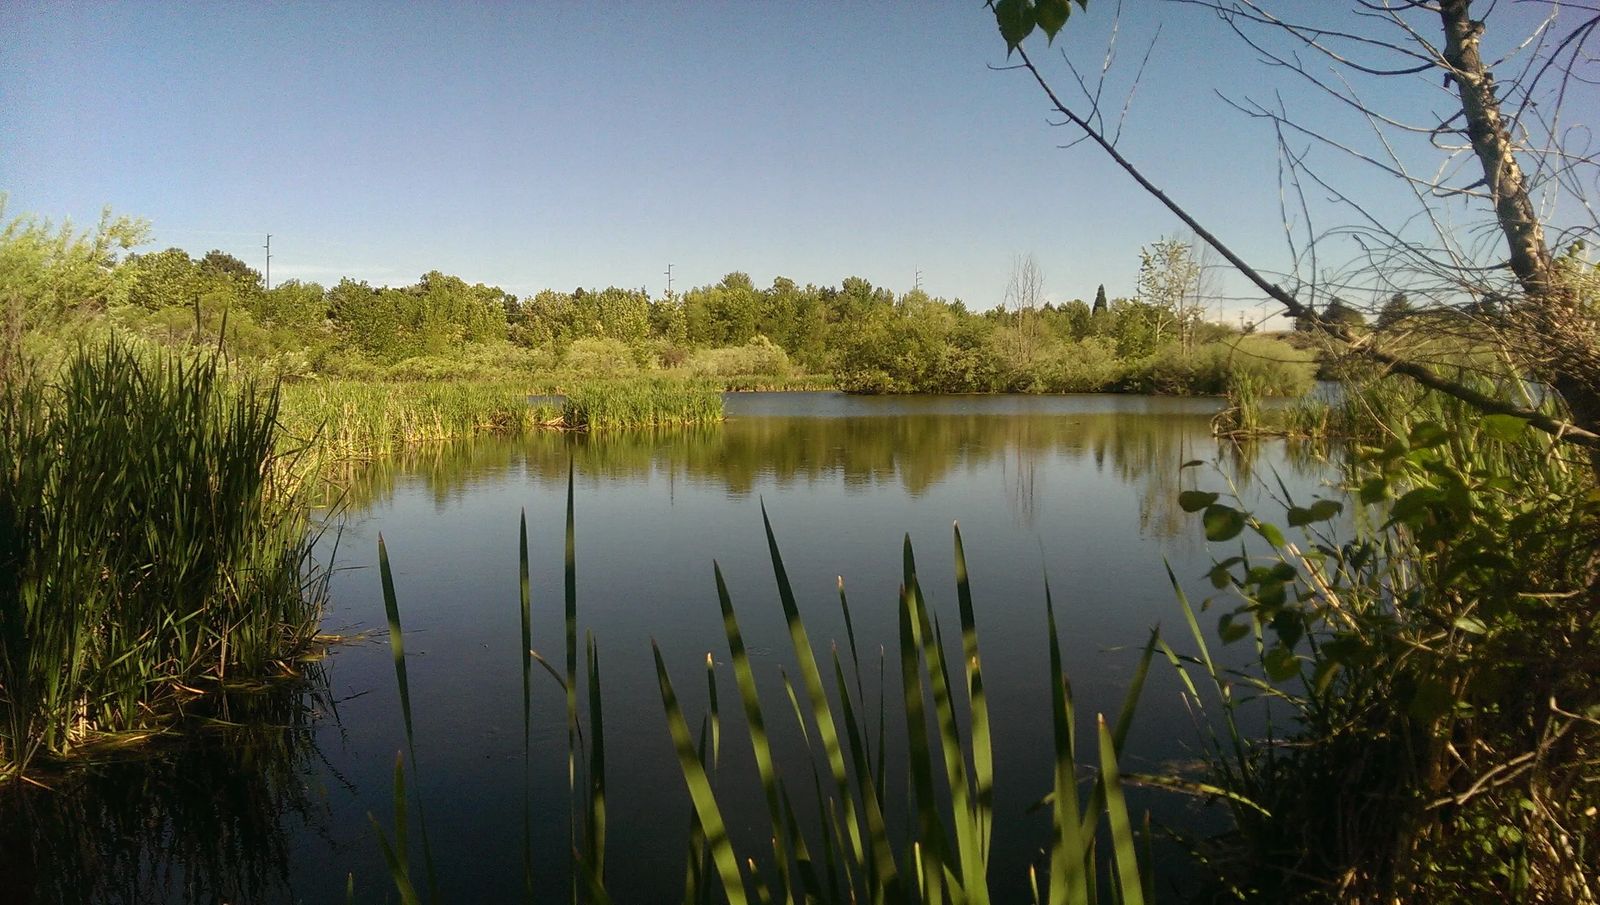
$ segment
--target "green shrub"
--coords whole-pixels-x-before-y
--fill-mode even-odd
[[[695,352],[687,359],[685,366],[690,373],[700,377],[723,378],[754,376],[777,378],[787,377],[792,369],[788,354],[764,336],[758,335],[743,346],[704,349]]]
[[[265,679],[289,670],[285,663],[307,649],[318,627],[322,585],[313,570],[305,509],[296,498],[296,463],[277,452],[278,393],[248,383],[228,385],[216,359],[138,354],[114,340],[98,350],[81,349],[52,382],[28,375],[0,387],[0,775],[21,770],[37,753],[62,757],[109,734],[156,730],[175,719],[186,701],[236,682]]]
[[[577,375],[593,377],[612,377],[632,374],[638,370],[638,364],[630,347],[620,339],[588,337],[573,342],[566,352],[563,363],[565,369]]]

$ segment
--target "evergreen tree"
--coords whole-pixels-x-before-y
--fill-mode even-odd
[[[1107,298],[1104,285],[1102,284],[1098,286],[1094,302],[1092,308],[1091,315],[1099,315],[1107,311],[1108,307]]]

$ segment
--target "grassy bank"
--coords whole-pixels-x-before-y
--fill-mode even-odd
[[[624,380],[582,379],[570,382],[552,379],[423,382],[401,381],[320,381],[286,385],[282,391],[282,442],[289,446],[306,446],[331,461],[369,459],[392,454],[416,444],[466,439],[486,433],[514,434],[542,428],[581,430],[631,428],[714,423],[722,419],[721,386],[709,381],[638,377]]]
[[[159,731],[218,690],[296,673],[295,659],[309,652],[318,627],[323,582],[312,566],[306,511],[296,496],[298,462],[280,451],[274,437],[280,397],[270,389],[227,381],[213,358],[142,357],[118,342],[81,350],[54,376],[13,374],[0,391],[0,775],[19,773],[36,756],[66,758],[87,747],[136,739]]]
[[[560,417],[559,409],[552,403],[534,404],[526,384],[509,382],[403,382],[321,381],[288,385],[283,388],[281,419],[284,443],[311,446],[330,459],[366,459],[391,454],[413,444],[461,439],[483,433],[527,431]]]

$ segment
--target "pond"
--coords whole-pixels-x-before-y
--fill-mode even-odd
[[[1176,646],[1188,647],[1164,559],[1198,600],[1211,591],[1202,577],[1212,560],[1196,520],[1176,505],[1180,489],[1238,486],[1249,504],[1273,507],[1252,472],[1309,500],[1333,474],[1320,459],[1275,442],[1242,454],[1219,449],[1208,428],[1217,400],[1121,396],[862,398],[827,393],[731,394],[722,426],[638,434],[540,434],[421,449],[350,473],[343,511],[321,545],[336,561],[327,631],[369,637],[334,648],[317,693],[270,705],[279,731],[186,752],[158,765],[113,765],[66,792],[9,812],[0,840],[0,900],[344,902],[348,877],[360,902],[394,899],[370,814],[390,828],[394,758],[406,745],[375,559],[379,533],[388,545],[405,632],[416,741],[412,846],[420,866],[417,820],[422,819],[447,901],[504,900],[522,888],[524,763],[518,583],[518,517],[528,517],[534,647],[560,669],[563,658],[563,525],[569,463],[574,471],[578,621],[600,650],[608,772],[609,885],[618,902],[664,900],[681,887],[690,804],[669,738],[649,645],[658,642],[693,727],[705,711],[705,654],[714,655],[724,718],[722,781],[750,792],[728,815],[736,843],[760,839],[767,822],[738,708],[711,568],[720,563],[749,645],[781,763],[802,744],[778,672],[793,665],[762,526],[764,502],[819,657],[847,641],[835,580],[845,579],[869,702],[878,700],[878,650],[896,651],[902,538],[909,533],[926,593],[947,634],[956,633],[951,524],[959,522],[966,547],[996,740],[994,888],[1000,901],[1017,899],[1046,834],[1045,815],[1028,811],[1050,788],[1052,760],[1044,597],[1048,578],[1081,720],[1115,711],[1150,627],[1170,624]],[[564,691],[536,669],[531,767],[534,873],[548,893],[565,897],[567,762]],[[1148,771],[1190,756],[1195,732],[1167,668],[1151,670],[1124,768]],[[1147,792],[1134,805],[1175,826],[1205,826],[1192,803]]]

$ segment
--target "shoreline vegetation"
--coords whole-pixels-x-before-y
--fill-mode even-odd
[[[141,354],[116,341],[78,350],[51,380],[24,371],[0,385],[0,779],[19,776],[35,761],[67,762],[86,754],[138,744],[194,719],[227,718],[229,695],[300,675],[318,655],[327,576],[310,555],[318,535],[301,492],[307,459],[278,447],[278,391],[227,377],[212,358]]]
[[[287,284],[270,289],[236,258],[175,252],[118,257],[142,238],[137,222],[110,219],[83,235],[21,217],[0,232],[0,777],[234,718],[228,696],[315,671],[327,577],[309,556],[317,537],[307,476],[327,458],[379,457],[408,444],[492,431],[708,423],[722,418],[720,393],[732,384],[778,386],[826,371],[841,391],[866,393],[1109,390],[1227,394],[1232,403],[1215,424],[1220,435],[1345,437],[1339,484],[1313,499],[1273,498],[1271,513],[1249,512],[1239,492],[1183,490],[1176,499],[1218,553],[1206,577],[1218,593],[1192,608],[1169,570],[1186,633],[1150,638],[1141,665],[1158,653],[1175,671],[1196,718],[1201,763],[1172,775],[1120,775],[1121,733],[1134,714],[1143,666],[1116,721],[1075,726],[1046,596],[1055,751],[1050,834],[1038,902],[1142,902],[1155,888],[1147,839],[1136,839],[1121,787],[1136,782],[1184,791],[1214,804],[1222,829],[1185,843],[1203,880],[1194,901],[1595,901],[1591,872],[1599,849],[1600,623],[1593,608],[1600,511],[1593,466],[1519,416],[1487,413],[1389,376],[1354,373],[1336,398],[1309,397],[1315,356],[1281,338],[1241,335],[1138,300],[984,312],[847,278],[841,287],[752,286],[743,274],[660,301],[630,290],[541,294],[526,300],[434,272],[405,289]],[[816,788],[816,813],[838,821],[807,837],[787,786],[755,728],[763,719],[726,589],[718,596],[775,841],[771,861],[735,851],[719,810],[718,727],[697,747],[659,652],[656,661],[664,714],[695,810],[687,835],[692,886],[737,902],[818,891],[820,901],[904,894],[907,901],[987,900],[992,778],[976,631],[959,535],[955,538],[961,637],[949,646],[928,612],[908,545],[899,611],[907,786],[887,782],[885,729],[871,735],[836,648],[830,698],[767,523],[774,578],[805,688],[792,704],[808,703],[834,790]],[[591,637],[580,678],[570,464],[565,572],[567,723],[573,800],[569,879],[605,901],[604,770],[598,646]],[[383,847],[402,901],[420,901],[409,859],[403,761],[396,765],[394,843]],[[1478,395],[1557,407],[1510,364],[1478,371]],[[381,537],[380,564],[406,732],[412,723],[397,598]],[[1206,638],[1254,647],[1237,670],[1217,666]],[[420,800],[417,810],[428,899],[437,899]],[[890,836],[884,810],[918,822],[906,843]],[[528,650],[529,568],[522,554],[523,650]],[[1086,782],[1078,763],[1099,753],[1100,772]],[[853,673],[860,669],[841,587]],[[1471,351],[1445,348],[1440,370]]]

